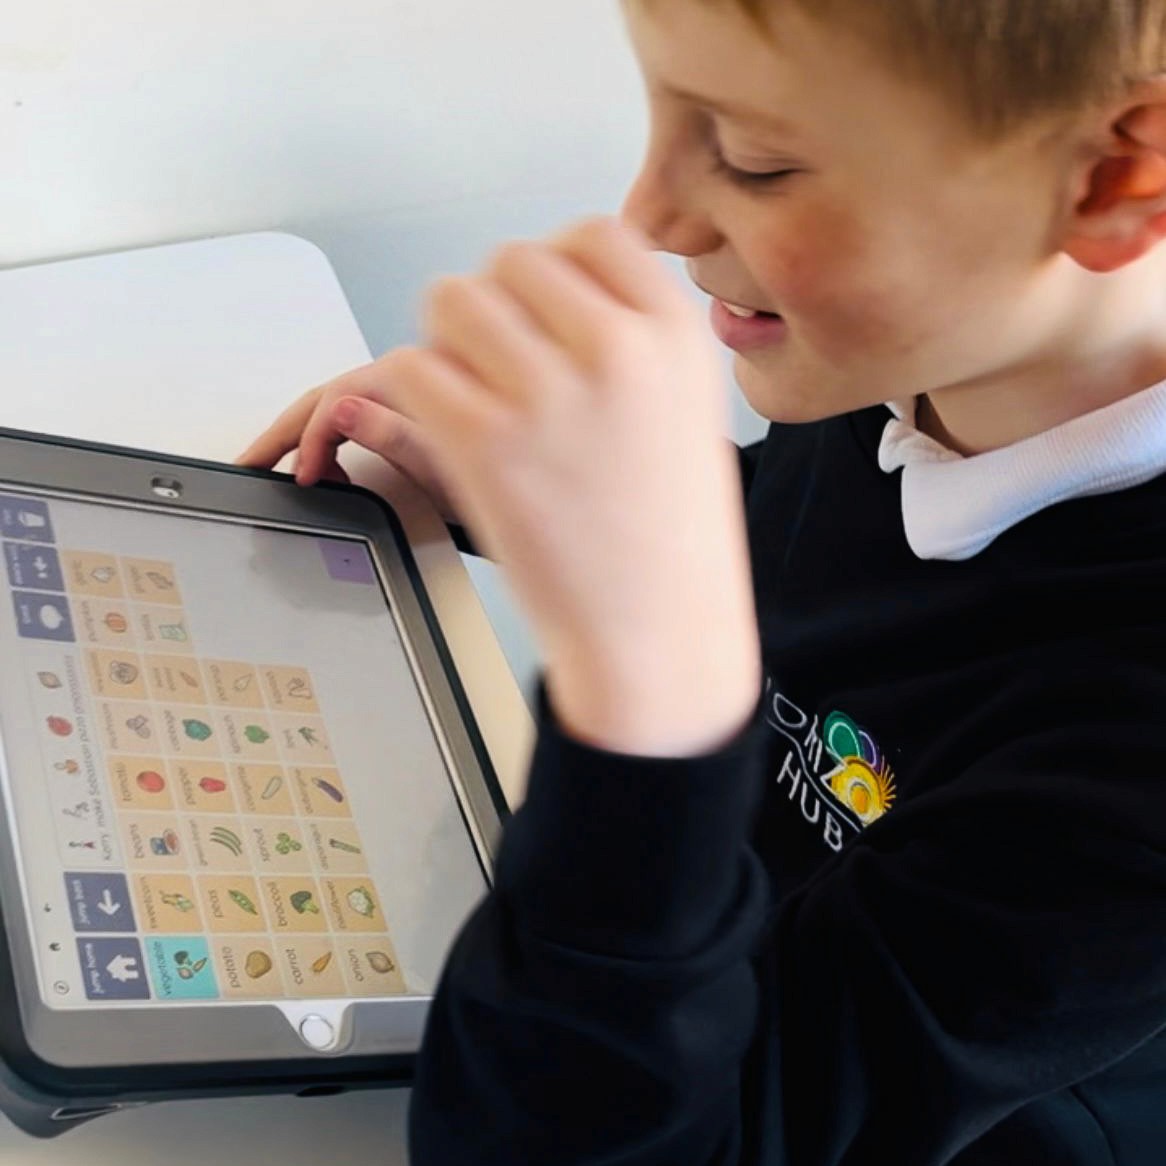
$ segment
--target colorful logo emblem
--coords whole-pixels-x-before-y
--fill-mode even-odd
[[[896,795],[893,772],[873,738],[842,713],[835,712],[828,717],[823,728],[825,748],[841,767],[825,776],[830,790],[841,804],[852,812],[865,827],[887,813]]]

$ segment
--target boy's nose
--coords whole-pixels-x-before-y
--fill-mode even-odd
[[[645,169],[638,177],[625,198],[620,217],[647,235],[660,250],[685,257],[695,257],[718,250],[723,238],[710,219],[695,208],[683,206],[669,192],[658,176]]]

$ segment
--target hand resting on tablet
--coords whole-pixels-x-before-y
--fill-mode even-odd
[[[350,440],[385,459],[419,486],[447,522],[458,523],[457,512],[421,426],[391,407],[385,369],[387,355],[307,392],[290,405],[236,460],[241,467],[272,469],[286,454],[297,451],[295,474],[300,485],[310,485],[323,479],[344,481],[348,478],[337,459],[338,448]]]

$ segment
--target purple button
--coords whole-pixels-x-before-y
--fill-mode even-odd
[[[47,640],[62,642],[75,642],[75,636],[68,602],[63,595],[42,594],[24,591],[13,591],[12,594],[19,634],[23,638]]]
[[[0,496],[0,533],[7,537],[26,541],[47,543],[55,541],[47,503],[41,500],[14,496]]]
[[[110,999],[121,1000],[151,998],[140,945],[136,937],[127,936],[114,938],[86,938],[77,940],[77,948],[87,997],[92,1000]]]
[[[100,932],[107,933],[136,931],[127,880],[122,873],[86,872],[67,872],[64,877],[74,929],[78,932]]]
[[[57,552],[53,547],[40,544],[4,542],[4,555],[10,583],[13,587],[55,591],[64,591],[64,581]]]
[[[347,540],[333,539],[319,539],[318,542],[330,577],[336,581],[369,585],[376,583],[376,576],[373,564],[364,543]]]

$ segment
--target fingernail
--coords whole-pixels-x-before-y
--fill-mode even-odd
[[[333,411],[333,422],[339,431],[346,434],[350,432],[356,425],[359,409],[357,402],[350,398],[346,398],[338,402]]]

